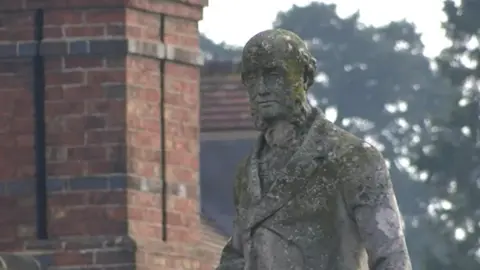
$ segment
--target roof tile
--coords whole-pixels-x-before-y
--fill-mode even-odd
[[[215,131],[238,130],[252,130],[254,127],[251,117],[250,109],[247,91],[241,81],[240,74],[236,73],[232,74],[231,69],[227,69],[224,73],[216,73],[212,71],[215,67],[208,66],[210,73],[203,73],[200,89],[201,115],[201,127],[202,131]],[[217,68],[223,67],[222,65],[218,65]]]

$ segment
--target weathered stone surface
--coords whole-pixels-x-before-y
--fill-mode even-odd
[[[257,128],[261,133],[253,150],[240,165],[236,177],[235,194],[236,216],[233,235],[225,247],[218,270],[265,270],[269,269],[322,270],[411,270],[398,208],[386,165],[380,153],[370,145],[326,120],[322,112],[308,103],[306,94],[314,79],[316,62],[301,39],[292,32],[277,29],[261,32],[248,41],[243,51],[242,80],[247,87],[253,116]]]
[[[41,270],[40,265],[32,256],[24,255],[20,255],[9,253],[0,253],[0,270]]]

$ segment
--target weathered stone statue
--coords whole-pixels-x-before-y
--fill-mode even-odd
[[[399,211],[386,164],[380,153],[370,145],[326,120],[323,113],[310,105],[307,100],[307,89],[313,84],[316,67],[316,62],[301,39],[292,32],[278,29],[261,32],[248,41],[243,52],[242,80],[247,87],[256,127],[262,132],[252,152],[240,166],[236,177],[235,194],[236,215],[233,235],[224,248],[218,270],[410,270],[411,266],[404,238]]]

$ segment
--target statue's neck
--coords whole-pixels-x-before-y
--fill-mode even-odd
[[[280,120],[267,127],[264,134],[265,139],[268,145],[272,147],[280,147],[288,145],[297,138],[298,134],[296,125],[285,120]]]

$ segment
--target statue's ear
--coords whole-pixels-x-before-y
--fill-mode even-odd
[[[304,78],[305,90],[307,90],[313,85],[314,79],[314,72],[309,65],[306,65],[304,69]]]
[[[246,76],[246,75],[244,71],[243,71],[239,74],[241,74],[241,80],[243,85],[248,86],[245,84]]]
[[[305,63],[304,70],[304,79],[305,89],[307,90],[313,85],[317,66],[317,62],[315,58],[309,53],[304,52],[303,56],[304,58]]]

